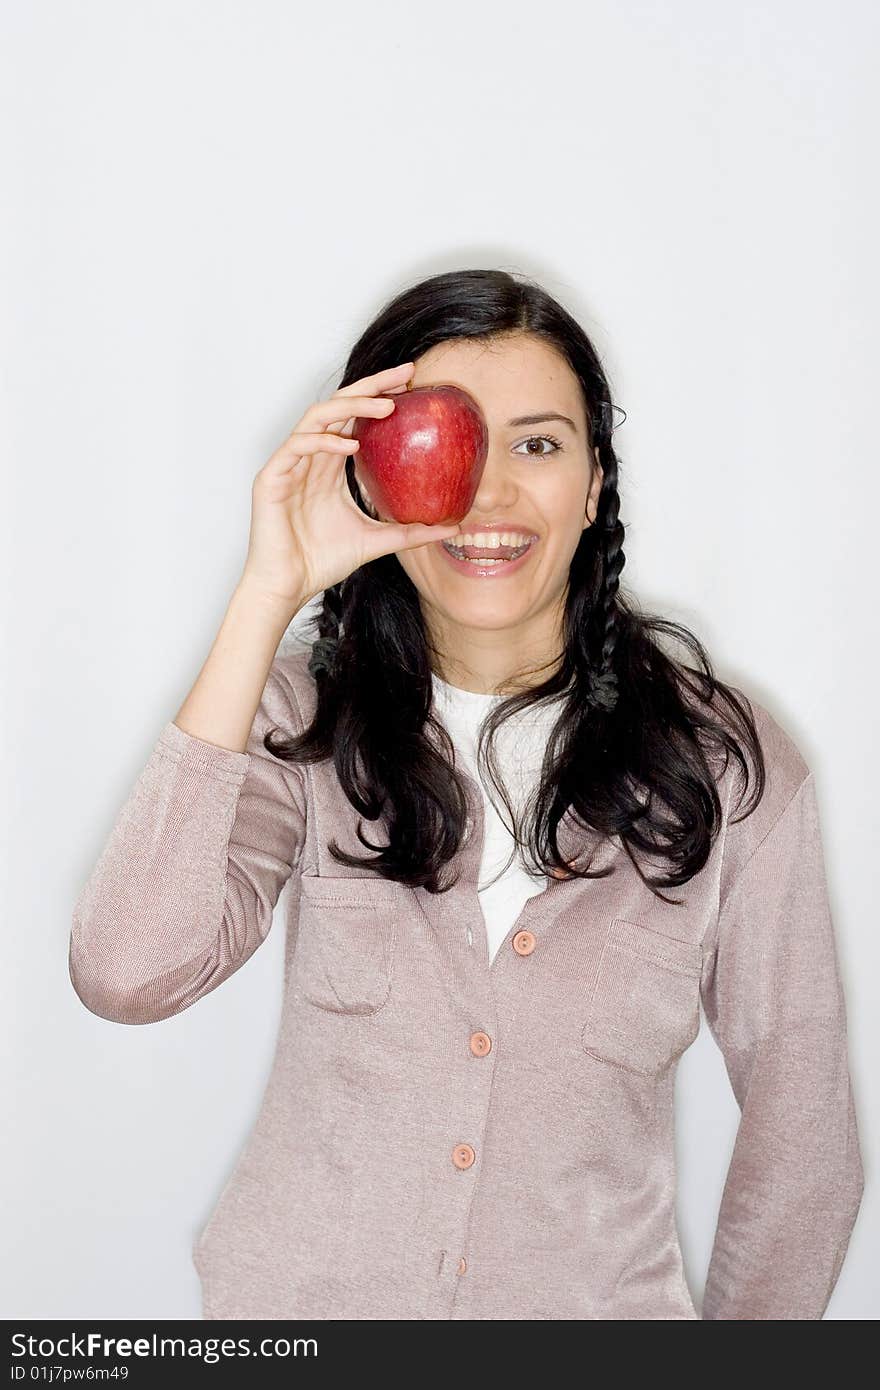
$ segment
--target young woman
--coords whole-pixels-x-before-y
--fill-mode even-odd
[[[438,274],[393,298],[354,346],[339,390],[313,405],[254,480],[248,557],[217,637],[187,700],[161,734],[75,907],[70,946],[71,981],[87,1008],[118,1023],[157,1022],[191,1006],[242,966],[267,936],[282,888],[290,880],[284,1007],[278,1049],[256,1126],[193,1250],[207,1319],[821,1319],[837,1279],[861,1199],[863,1178],[847,1055],[846,1011],[826,890],[814,776],[791,738],[761,704],[716,678],[701,643],[682,626],[640,613],[619,588],[624,558],[611,390],[595,350],[575,320],[538,285],[497,270]],[[482,406],[489,428],[489,455],[471,510],[458,526],[400,525],[377,512],[358,466],[355,420],[388,415],[406,388],[446,382],[465,388]],[[673,1090],[676,1062],[698,1033],[701,1000],[742,1112],[699,1314],[685,1280],[675,1221]],[[314,648],[280,655],[281,639],[297,612],[323,593]],[[662,637],[679,637],[695,661],[664,651]]]

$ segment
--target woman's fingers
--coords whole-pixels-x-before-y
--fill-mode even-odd
[[[380,526],[382,531],[376,530],[377,551],[369,558],[378,558],[382,555],[415,548],[422,545],[449,539],[460,532],[460,525],[457,521],[444,524],[406,523],[398,523],[371,521],[371,526]]]
[[[394,403],[388,396],[406,390],[415,365],[410,362],[370,375],[348,385],[327,398],[313,403],[287,439],[271,458],[267,466],[274,472],[286,472],[303,459],[321,453],[350,455],[359,449],[359,442],[351,437],[356,420],[360,417],[384,418],[394,412]],[[354,412],[340,417],[339,410],[344,401],[344,410]]]
[[[343,430],[348,433],[353,427],[357,417],[385,418],[392,413],[395,407],[393,402],[386,396],[356,396],[348,398],[344,404],[346,409],[353,409],[353,413],[347,416],[338,416],[342,398],[337,396],[316,403],[307,411],[302,423],[322,425],[326,428],[339,432]]]
[[[358,450],[359,441],[331,433],[295,431],[284,443],[271,458],[266,466],[273,473],[283,473],[288,471],[304,458],[323,452],[346,456]]]
[[[415,362],[407,362],[364,377],[338,390],[337,395],[361,394],[375,394],[394,386],[405,383],[414,370]]]
[[[317,406],[333,408],[333,402],[344,398],[346,406],[353,404],[361,405],[367,400],[384,400],[390,395],[406,391],[415,366],[414,362],[408,362],[362,378],[341,388],[332,396],[321,402],[316,403]],[[349,431],[358,413],[357,409],[353,415],[330,420],[332,427],[343,426]],[[363,414],[375,412],[367,411],[359,411]]]

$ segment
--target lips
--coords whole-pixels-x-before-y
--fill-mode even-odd
[[[538,537],[530,525],[513,518],[505,517],[494,520],[472,523],[460,522],[457,536],[441,542],[449,555],[459,559],[476,560],[481,559],[502,561],[509,563],[525,554],[530,545],[537,541]],[[482,533],[494,537],[510,535],[512,539],[510,544],[499,544],[490,542],[482,547],[479,542]],[[470,538],[467,544],[461,544],[463,537]]]
[[[517,573],[520,568],[529,563],[538,543],[536,538],[526,546],[518,548],[514,558],[508,559],[499,558],[501,554],[511,547],[466,547],[467,551],[474,551],[479,558],[460,558],[450,551],[446,542],[436,542],[446,563],[462,574],[470,578],[492,578],[501,579]]]

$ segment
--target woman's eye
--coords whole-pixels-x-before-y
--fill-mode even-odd
[[[541,451],[531,448],[527,448],[527,456],[542,458],[551,456],[551,452],[557,452],[563,448],[561,442],[553,436],[533,436],[516,446],[517,449],[535,444],[546,443],[553,446],[552,451]]]

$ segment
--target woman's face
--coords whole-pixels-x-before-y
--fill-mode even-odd
[[[578,379],[554,349],[535,336],[517,332],[495,342],[454,340],[432,348],[415,362],[412,387],[453,384],[467,390],[481,406],[489,429],[488,455],[476,495],[460,529],[497,522],[497,531],[537,536],[522,560],[481,575],[478,565],[454,564],[438,541],[397,553],[397,558],[418,591],[426,624],[443,649],[455,648],[457,635],[467,634],[473,641],[494,631],[514,642],[519,632],[534,651],[549,644],[551,624],[555,633],[567,586],[569,566],[583,529],[595,520],[603,472],[588,444],[586,418]],[[373,507],[355,464],[355,475],[368,509]]]

